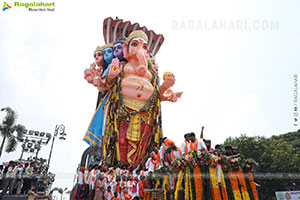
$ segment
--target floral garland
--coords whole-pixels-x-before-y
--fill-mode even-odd
[[[184,174],[182,169],[179,173],[177,182],[176,183],[175,192],[174,196],[174,200],[178,200],[178,191],[182,183]]]
[[[242,200],[242,198],[239,187],[236,173],[237,172],[231,171],[228,172],[229,176],[229,177],[231,184],[234,197],[235,200]]]
[[[222,180],[222,185],[225,186],[222,190],[228,190],[226,191],[222,191],[222,195],[230,199],[234,198],[237,199],[241,199],[242,194],[244,198],[249,199],[249,195],[247,191],[244,191],[240,194],[238,183],[238,177],[236,176],[238,171],[242,170],[246,173],[249,172],[253,172],[258,165],[253,159],[246,159],[238,157],[234,158],[221,155],[219,156],[204,152],[198,151],[192,151],[186,155],[175,160],[172,165],[156,170],[154,174],[158,174],[179,173],[178,180],[176,184],[175,195],[175,199],[178,198],[178,190],[183,180],[183,176],[184,170],[186,175],[185,184],[185,199],[195,199],[197,200],[203,198],[211,198],[212,192],[212,185],[211,178],[215,178],[209,173],[213,171],[208,169],[212,168],[214,171],[217,165],[221,165],[221,167],[225,174],[229,176],[229,179]],[[193,182],[191,180],[191,173],[195,174],[194,175]],[[196,178],[198,174],[202,177],[196,180]],[[240,181],[244,180],[244,177],[240,177]],[[214,185],[216,185],[217,181],[213,179],[214,181]],[[245,187],[246,190],[249,190],[249,188]],[[253,192],[252,186],[250,186],[252,190],[251,192]],[[216,188],[220,188],[217,185]],[[193,195],[194,192],[197,195]]]
[[[239,170],[235,173],[237,174],[238,182],[241,184],[240,189],[242,196],[243,200],[250,200],[249,194],[248,193],[246,184],[243,171],[241,170]]]
[[[257,193],[256,186],[254,182],[253,174],[250,172],[244,172],[246,177],[247,174],[247,178],[246,180],[248,181],[247,186],[249,193],[250,194],[251,193],[250,199],[258,200],[259,199]],[[249,183],[249,187],[248,185]]]
[[[185,189],[185,199],[187,200],[191,199],[189,200],[193,200],[192,184],[191,177],[191,171],[190,167],[187,166],[185,170],[186,174]]]
[[[249,196],[250,200],[254,200],[254,196],[253,196],[251,187],[249,181],[249,177],[247,173],[244,173],[245,180],[247,189]]]
[[[227,173],[228,172],[224,173],[224,178],[225,176],[224,180],[226,185],[227,191],[228,200],[229,199],[234,199],[234,196],[232,186],[229,178],[229,174]]]
[[[221,169],[221,185],[224,187],[221,188],[222,198],[224,200],[228,200],[228,196],[226,184],[223,171]]]
[[[203,198],[206,199],[211,199],[212,195],[211,186],[210,178],[211,179],[209,171],[209,166],[205,165],[201,165],[203,166],[200,166],[201,171],[203,172],[202,174],[203,186],[204,186],[203,191]]]
[[[189,175],[189,167],[186,167],[185,172],[185,184],[184,188],[185,192],[184,190],[185,200],[189,200],[189,190],[190,186]]]
[[[216,169],[211,167],[209,167],[209,171],[211,179],[211,185],[212,195],[213,199],[222,199],[220,193],[220,191],[217,178]]]
[[[195,169],[191,168],[190,171],[191,169],[191,178],[190,176],[191,180],[191,189],[192,199],[195,200],[196,200],[196,189],[194,177],[194,171],[193,170]]]
[[[164,181],[163,179],[164,187],[163,185],[164,191],[164,200],[167,200],[167,187],[169,191],[170,187],[169,178],[167,175],[164,175]]]
[[[194,175],[195,188],[196,192],[195,191],[196,196],[196,200],[201,200],[202,198],[202,194],[203,190],[202,187],[203,187],[202,185],[201,170],[199,166],[197,166],[199,165],[195,166],[193,171]]]
[[[221,164],[223,171],[227,172],[230,171],[236,171],[240,169],[242,169],[247,172],[249,172],[247,171],[253,172],[258,165],[253,159],[233,158],[221,155],[219,156],[213,155],[209,153],[198,151],[191,151],[191,152],[183,157],[181,157],[175,160],[172,165],[156,170],[156,173],[177,173],[182,170],[184,170],[188,165],[191,169],[192,168],[197,165],[200,166],[208,166],[214,168],[216,168],[217,164]]]

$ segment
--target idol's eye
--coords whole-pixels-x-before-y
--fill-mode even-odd
[[[110,49],[109,48],[108,53],[111,53],[112,51],[112,49]]]
[[[147,45],[144,45],[143,47],[146,51],[147,49]]]
[[[94,58],[96,58],[96,54],[94,54]]]
[[[136,42],[132,42],[131,45],[132,47],[136,47],[137,45],[137,43]]]

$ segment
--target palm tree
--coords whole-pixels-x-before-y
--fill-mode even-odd
[[[6,139],[8,140],[5,150],[5,152],[9,153],[15,151],[17,146],[18,141],[21,141],[25,128],[24,126],[20,124],[16,125],[17,117],[17,116],[16,112],[9,107],[5,107],[7,108],[2,108],[1,111],[6,111],[7,114],[0,125],[0,134],[2,137],[3,138],[0,149],[0,157],[1,157],[4,146]],[[14,133],[16,132],[17,134],[15,135]]]
[[[56,192],[60,193],[61,197],[61,200],[63,199],[63,194],[64,192],[69,193],[69,191],[67,191],[67,188],[63,189],[58,187],[56,187],[52,189],[49,194],[50,195],[52,196],[52,194],[54,191],[58,191]]]

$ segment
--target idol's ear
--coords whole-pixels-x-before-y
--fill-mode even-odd
[[[129,58],[128,49],[128,45],[129,44],[125,43],[123,45],[123,54],[125,59],[128,59]]]

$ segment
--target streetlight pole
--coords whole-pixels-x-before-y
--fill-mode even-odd
[[[28,137],[26,137],[25,141],[22,145],[22,150],[21,155],[19,160],[23,160],[22,159],[24,153],[24,150],[28,140]]]
[[[56,125],[53,137],[52,142],[51,148],[48,161],[48,165],[47,172],[48,172],[49,167],[50,169],[50,162],[53,148],[54,142],[55,139],[58,134],[62,135],[61,136],[61,139],[65,139],[64,136],[66,136],[65,129],[65,127],[62,123],[61,125],[57,126],[59,125]]]

